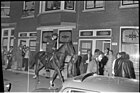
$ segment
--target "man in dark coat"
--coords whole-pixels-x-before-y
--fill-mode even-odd
[[[133,62],[129,60],[129,55],[124,52],[122,56],[121,58],[120,56],[120,58],[116,60],[114,71],[115,71],[115,76],[120,77],[128,78],[132,78],[135,79],[136,78],[134,69],[133,64]]]

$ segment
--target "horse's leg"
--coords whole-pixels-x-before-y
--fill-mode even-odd
[[[72,77],[72,63],[70,62],[69,61],[67,70],[68,74],[67,72],[68,76],[68,77]]]
[[[56,78],[58,74],[56,70],[55,70],[53,74],[52,80],[50,80],[50,87],[54,87],[54,83],[53,83]]]
[[[61,73],[60,69],[57,65],[55,61],[53,60],[52,62],[54,66],[54,67],[58,74],[62,82],[64,82],[64,79]],[[57,61],[59,60],[55,60]],[[56,62],[58,63],[60,62]],[[52,81],[52,83],[53,83],[53,82]]]
[[[39,66],[37,71],[36,72],[37,78],[37,82],[40,83],[39,80],[39,72],[44,66],[45,65],[40,65],[42,66]]]

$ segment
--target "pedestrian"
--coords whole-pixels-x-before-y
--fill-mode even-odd
[[[133,62],[129,59],[129,55],[124,52],[124,53],[120,58],[117,63],[119,63],[114,65],[117,66],[117,69],[115,69],[116,71],[115,72],[115,76],[118,77],[130,78],[135,79],[136,78],[134,69]]]
[[[90,49],[88,49],[86,54],[82,56],[81,64],[80,68],[81,74],[86,73],[87,72],[87,68],[88,64],[92,59],[92,54]]]
[[[109,50],[108,59],[108,60],[105,66],[104,67],[104,75],[107,76],[112,76],[112,64],[115,58],[113,55],[113,50]]]
[[[22,70],[22,61],[23,63],[22,58],[22,44],[20,44],[17,48],[17,52],[16,53],[17,57],[16,55],[17,65],[17,70]]]
[[[25,65],[24,60],[25,55],[26,45],[23,45],[22,50],[22,68],[24,68],[24,63]]]
[[[8,52],[7,56],[8,60],[8,64],[6,69],[11,69],[12,64],[13,52],[13,47],[11,46]]]
[[[108,60],[109,50],[111,49],[107,48],[106,48],[104,52],[104,56],[99,64],[99,75],[104,75],[104,67],[106,64]]]
[[[25,69],[23,70],[28,71],[29,61],[29,56],[30,54],[29,47],[26,47],[25,51],[25,55],[23,61],[24,61],[24,65]]]
[[[90,73],[95,72],[93,73],[99,74],[99,64],[101,61],[104,55],[105,54],[101,51],[97,51],[94,55],[93,59],[91,60],[93,61],[90,61],[87,68],[87,72],[85,73]]]
[[[121,61],[120,60],[125,58],[125,54],[127,54],[125,52],[121,52],[119,53],[120,57],[117,59],[116,60],[114,66],[114,76],[120,76],[118,75],[120,72],[118,69],[120,65]]]
[[[112,76],[114,76],[115,75],[114,68],[116,60],[121,57],[120,53],[119,51],[116,55],[116,57],[113,62],[112,65]]]

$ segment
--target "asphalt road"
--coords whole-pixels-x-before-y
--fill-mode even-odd
[[[3,74],[4,79],[8,79],[12,84],[12,87],[11,92],[31,92],[38,88],[49,88],[49,83],[50,79],[48,79],[42,76],[40,76],[40,83],[38,84],[36,84],[36,79],[31,78],[34,76],[32,75],[30,75],[23,73],[18,72],[6,71],[4,69]],[[62,86],[62,81],[61,83],[60,79],[56,79],[54,83],[55,83],[55,87],[58,88]]]

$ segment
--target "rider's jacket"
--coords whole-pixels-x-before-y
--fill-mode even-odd
[[[46,52],[53,53],[54,51],[57,47],[57,40],[55,40],[49,39],[46,44]]]

